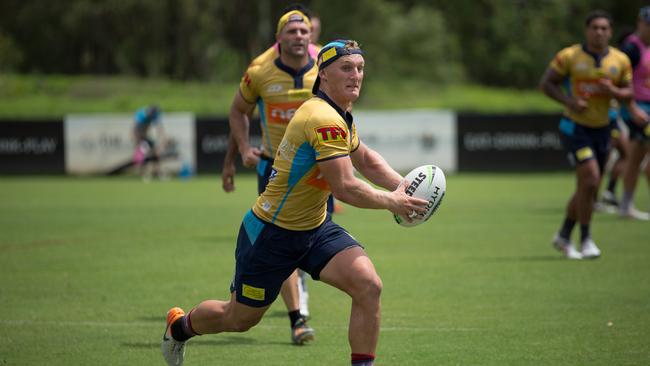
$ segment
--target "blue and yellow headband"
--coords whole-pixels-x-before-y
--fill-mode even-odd
[[[321,49],[317,57],[317,62],[319,71],[322,70],[343,56],[357,54],[363,55],[363,51],[359,48],[346,48],[346,45],[355,41],[338,39],[327,44]],[[317,77],[311,92],[316,95],[320,82],[320,77]]]

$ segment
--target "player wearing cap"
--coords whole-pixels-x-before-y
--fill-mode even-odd
[[[312,96],[311,91],[317,72],[314,59],[309,56],[307,49],[309,43],[311,25],[309,20],[301,11],[293,10],[286,13],[279,19],[276,32],[276,37],[281,51],[278,57],[263,63],[251,64],[243,77],[231,107],[230,116],[231,139],[224,163],[224,169],[222,177],[224,190],[228,192],[234,190],[235,159],[237,148],[245,166],[251,167],[255,166],[258,174],[258,193],[262,193],[268,183],[274,156],[290,119],[301,104]],[[314,330],[308,326],[306,316],[300,312],[300,297],[297,272],[290,276],[282,289],[282,297],[287,308],[290,321],[292,342],[299,345],[314,339]],[[259,110],[262,133],[262,150],[249,144],[249,117],[256,106]]]
[[[551,98],[565,105],[564,117],[560,121],[560,137],[571,161],[575,166],[577,181],[576,190],[567,204],[566,215],[563,225],[553,240],[553,245],[569,259],[596,258],[600,256],[600,251],[591,237],[590,228],[594,201],[609,148],[611,136],[609,126],[608,111],[610,99],[627,100],[631,99],[633,91],[630,85],[632,75],[629,61],[625,55],[608,44],[612,33],[611,17],[606,12],[594,11],[586,18],[585,43],[573,45],[560,51],[551,62],[540,82],[541,89]],[[571,232],[577,221],[580,225],[581,250],[577,251],[570,240]],[[570,89],[568,93],[563,92],[561,86],[566,78],[570,79]]]
[[[626,167],[623,179],[624,190],[620,205],[620,213],[621,217],[643,220],[649,220],[650,218],[647,212],[638,211],[634,206],[633,199],[642,163],[650,154],[650,30],[650,7],[643,7],[639,13],[636,31],[627,37],[620,48],[630,59],[633,69],[634,101],[626,108],[621,108],[621,115],[629,130],[630,142],[630,148],[629,161]],[[645,172],[648,183],[650,184],[650,163],[646,162]]]
[[[314,278],[341,290],[351,296],[352,302],[348,335],[353,365],[373,366],[379,331],[381,281],[372,263],[359,243],[346,231],[332,221],[326,211],[326,202],[330,192],[343,201],[358,207],[389,210],[407,217],[411,212],[424,213],[428,202],[406,195],[407,184],[382,158],[359,140],[351,112],[352,104],[359,96],[363,79],[364,61],[361,50],[355,41],[335,41],[324,46],[318,57],[319,73],[314,89],[317,95],[301,105],[290,122],[277,151],[269,184],[243,219],[237,242],[236,266],[231,299],[227,301],[209,300],[200,304],[185,316],[180,308],[170,310],[162,348],[165,358],[170,365],[181,365],[185,341],[198,334],[245,331],[257,324],[277,296],[282,283],[297,267],[305,270]],[[375,184],[390,191],[379,190],[354,176],[354,168]]]

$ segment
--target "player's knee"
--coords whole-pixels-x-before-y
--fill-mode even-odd
[[[374,274],[374,275],[361,278],[358,282],[356,288],[355,295],[352,296],[362,301],[378,301],[381,295],[383,287],[383,283],[378,275]]]

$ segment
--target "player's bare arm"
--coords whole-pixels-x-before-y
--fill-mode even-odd
[[[393,169],[390,166],[380,154],[370,148],[362,142],[361,142],[357,150],[351,153],[351,160],[353,165],[362,175],[373,183],[386,189],[391,191],[395,190],[403,178],[402,176]]]
[[[247,102],[242,96],[239,90],[238,90],[234,97],[229,116],[229,121],[230,129],[237,147],[242,158],[243,165],[247,167],[253,167],[258,163],[261,152],[258,148],[250,146],[249,139],[250,121],[249,117],[255,105]]]
[[[561,87],[564,77],[551,68],[547,68],[540,82],[539,87],[547,96],[566,106],[577,113],[583,112],[588,106],[587,102],[583,99],[569,96],[562,91]]]
[[[599,84],[606,94],[622,102],[625,102],[633,99],[634,95],[633,89],[630,83],[626,82],[618,86],[613,83],[611,79],[607,78],[599,79]]]
[[[355,177],[353,171],[353,166],[350,157],[347,156],[328,160],[318,163],[319,168],[324,178],[328,183],[333,194],[336,198],[351,205],[362,208],[381,209],[387,209],[396,214],[407,216],[414,210],[419,213],[425,213],[428,201],[408,196],[405,192],[408,182],[401,182],[394,191],[382,191],[375,189],[367,183]]]

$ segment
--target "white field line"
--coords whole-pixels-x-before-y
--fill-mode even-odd
[[[151,322],[117,322],[95,321],[60,321],[32,320],[0,319],[0,326],[52,326],[75,327],[95,327],[99,328],[126,327],[157,328],[165,324],[163,320],[159,324]],[[381,331],[390,332],[470,332],[481,331],[481,328],[453,327],[402,327],[387,326],[381,327]],[[321,325],[317,327],[321,329],[330,329],[347,330],[347,325],[343,326]],[[285,326],[273,325],[259,325],[254,328],[267,329],[285,329]]]

